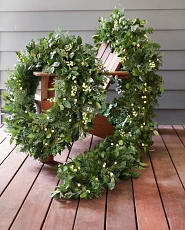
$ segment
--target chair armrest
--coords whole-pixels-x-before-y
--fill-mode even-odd
[[[112,71],[108,72],[103,72],[100,74],[107,76],[111,76],[109,75],[114,76],[116,77],[114,78],[121,79],[127,79],[129,74],[129,72],[127,71]]]
[[[48,77],[53,76],[54,78],[55,74],[50,74],[42,72],[33,72],[33,75],[41,77],[46,77],[50,76]]]

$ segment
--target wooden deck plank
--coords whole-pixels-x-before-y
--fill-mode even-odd
[[[5,127],[2,125],[1,124],[0,131],[0,144],[8,135],[9,134],[5,133],[4,129],[5,131]]]
[[[107,208],[106,229],[109,230],[125,230],[132,229],[132,230],[136,229],[136,223],[134,205],[133,197],[132,184],[131,179],[129,179],[116,184],[116,186],[112,191],[108,190]]]
[[[81,153],[82,153],[87,150],[89,150],[91,139],[92,135],[88,135],[85,139],[81,141],[82,140],[79,140],[75,142],[74,142],[72,150],[69,156],[72,160],[74,158]],[[70,162],[70,159],[69,160]]]
[[[0,195],[1,195],[3,191],[9,183],[13,177],[19,169],[27,157],[28,156],[24,153],[18,152],[18,150],[16,149],[14,149],[13,152],[12,152],[1,166],[0,169],[0,188]]]
[[[78,142],[82,143],[78,145],[75,146],[76,150],[71,152],[70,155],[71,158],[73,158],[77,155],[83,152],[84,151],[89,149],[89,145],[91,140],[91,135],[88,135],[88,136],[85,140],[81,141],[79,140]],[[60,163],[62,163],[66,162],[69,152],[69,151],[67,148],[61,152],[61,156],[59,153],[54,159],[54,160]],[[92,148],[100,139],[100,141],[104,139],[101,138],[96,136],[94,136],[92,142]],[[84,147],[84,146],[86,146],[85,150]],[[86,145],[85,143],[86,141]]]
[[[41,168],[42,164],[30,158],[28,158],[18,172],[14,178],[14,179],[7,188],[3,194],[0,198],[0,207],[1,205],[0,214],[0,230],[4,230],[9,228],[17,213],[21,207],[23,202],[29,191]],[[7,168],[8,172],[9,168]]]
[[[76,200],[61,200],[53,199],[52,204],[49,210],[49,212],[44,224],[43,229],[44,230],[72,230],[75,217],[76,211],[78,205],[78,201]]]
[[[75,223],[74,228],[76,230],[89,230],[87,229],[94,230],[104,230],[104,219],[105,215],[106,197],[106,193],[104,193],[102,197],[98,198],[93,198],[95,199],[89,200],[81,199],[79,205]]]
[[[100,198],[95,198],[92,200],[88,200],[80,199],[79,205],[74,227],[75,230],[86,230],[91,229],[91,230],[95,229],[102,230],[104,229],[104,219],[105,215],[106,199],[106,191],[103,196]],[[95,144],[99,141],[101,141],[104,139],[94,136],[93,135],[92,146],[91,144],[91,149],[93,149]],[[86,140],[85,145],[86,143],[86,149],[88,149],[90,148],[89,144],[91,140],[91,135],[87,137]]]
[[[60,153],[62,154],[58,154],[54,157],[54,161],[59,162],[57,163],[62,163],[62,165],[65,161],[66,162],[69,152],[70,151],[66,148]]]
[[[185,229],[185,192],[182,184],[185,179],[184,171],[185,139],[185,133],[184,126],[158,126],[162,136],[155,136],[152,155],[151,161],[152,165],[150,165],[149,158],[143,159],[148,163],[148,167],[141,172],[141,176],[137,179],[133,181],[133,188],[130,180],[119,183],[113,191],[108,191],[107,198],[105,192],[103,197],[99,199],[85,200],[60,200],[50,198],[50,190],[54,189],[57,180],[55,174],[51,166],[45,164],[43,168],[41,163],[34,161],[30,158],[26,159],[15,175],[15,172],[19,167],[17,162],[22,153],[16,153],[16,150],[12,151],[12,146],[6,138],[0,145],[0,160],[2,152],[4,155],[0,169],[4,171],[3,176],[0,174],[0,185],[6,177],[8,182],[12,176],[13,178],[8,185],[0,198],[0,230],[10,229],[41,229],[50,230],[93,229],[99,230],[103,229],[112,230],[116,229],[140,230],[167,229],[176,230]],[[72,158],[89,148],[89,144],[91,136],[83,142],[76,142],[73,147],[71,154]],[[64,161],[69,152],[64,149],[64,155],[61,156],[60,160]],[[167,218],[166,227],[161,220],[165,216]],[[99,138],[94,137],[92,143],[92,148]],[[13,154],[18,154],[14,162],[13,160]],[[12,175],[8,176],[9,174],[12,169]],[[156,191],[158,196],[156,199]],[[132,188],[134,193],[132,195]],[[133,204],[133,197],[135,200]]]
[[[52,203],[45,221],[43,228],[45,230],[50,230],[50,229],[54,230],[58,230],[59,225],[61,230],[71,230],[73,227],[74,222],[78,205],[79,200],[72,200],[68,201],[64,200],[61,201],[53,198]],[[80,153],[88,149],[90,144],[91,136],[89,135],[85,140],[81,141],[76,141],[73,145],[73,147],[70,154],[70,157],[73,158],[79,154]]]
[[[136,209],[137,219],[138,229],[141,230],[166,230],[168,229],[168,225],[166,219],[161,201],[155,179],[149,156],[143,156],[143,161],[148,164],[147,165],[146,169],[142,170],[139,178],[137,179],[133,179],[134,196]]]
[[[152,163],[154,168],[158,186],[166,214],[170,228],[170,229],[174,230],[179,229],[185,229],[185,195],[184,190],[174,167],[170,157],[161,137],[162,136],[154,136],[153,138],[154,142],[153,146],[155,150],[155,155],[153,152],[152,157]]]
[[[178,135],[184,146],[185,146],[185,130],[184,126],[180,125],[173,125],[173,127]]]
[[[185,150],[184,146],[182,142],[176,134],[175,130],[170,126],[159,126],[159,129],[164,141],[172,159],[173,163],[184,186],[185,188]],[[183,132],[185,136],[185,131],[181,130],[181,138],[183,134]],[[179,130],[180,133],[180,129],[177,128],[177,132]]]
[[[15,148],[16,147],[14,143],[11,145],[10,144],[10,138],[7,138],[3,140],[0,144],[0,166],[5,159]]]
[[[93,136],[91,145],[91,149],[94,149],[94,146],[99,142],[103,142],[104,140],[104,139],[97,136]]]
[[[56,170],[53,169],[53,166],[57,164],[53,162],[54,163],[46,164],[44,165],[39,175],[23,205],[20,211],[11,228],[11,230],[23,230],[27,229],[32,230],[40,229],[42,226],[43,222],[51,201],[51,195],[50,191],[54,189],[57,184],[58,180],[56,178]],[[34,222],[33,220],[31,217],[34,217]]]

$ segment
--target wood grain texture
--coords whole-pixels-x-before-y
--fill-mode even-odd
[[[75,223],[74,228],[74,230],[97,230],[104,230],[104,219],[105,213],[106,197],[106,193],[104,193],[104,195],[100,198],[95,198],[91,200],[89,200],[81,199],[79,205]]]
[[[51,200],[51,196],[50,191],[54,189],[57,184],[56,173],[56,172],[53,168],[53,166],[57,164],[55,164],[54,162],[49,164],[45,164],[38,176],[38,177],[31,190],[26,199],[11,228],[13,230],[23,230],[27,229],[32,230],[40,229],[42,227],[43,219],[44,219],[49,207]],[[32,216],[34,218],[34,222],[32,218]]]
[[[183,144],[179,138],[176,134],[175,130],[170,126],[159,126],[159,130],[165,143],[167,149],[170,155],[175,168],[178,172],[178,174],[185,188],[185,149]],[[177,130],[181,131],[181,132],[181,135],[182,139],[185,134],[185,130],[182,129],[182,130],[176,126]]]
[[[93,129],[89,131],[89,133],[102,138],[106,138],[108,136],[114,135],[113,134],[115,130],[115,128],[108,122],[107,118],[99,114],[98,114],[93,121]]]
[[[88,135],[85,139],[76,141],[77,142],[74,142],[72,149],[69,155],[70,158],[67,160],[69,161],[74,158],[78,155],[84,152],[85,151],[89,150],[90,143],[92,135]]]
[[[145,169],[140,172],[141,174],[138,179],[133,179],[134,196],[136,209],[138,228],[138,229],[143,230],[149,230],[147,229],[154,230],[167,230],[168,226],[164,212],[162,204],[155,179],[152,167],[150,161],[149,157],[143,156],[143,161],[148,164],[147,165],[146,169]]]
[[[22,166],[14,179],[8,187],[0,198],[0,208],[1,206],[0,213],[0,229],[8,229],[10,226],[14,218],[21,207],[23,202],[29,191],[33,183],[39,172],[42,165],[42,164],[30,158],[28,158],[25,162],[23,166]]]
[[[147,168],[141,172],[141,176],[137,179],[133,180],[133,187],[130,180],[124,181],[116,185],[115,190],[109,191],[106,199],[106,192],[101,199],[83,200],[61,200],[53,199],[51,204],[50,191],[55,187],[57,180],[51,164],[45,164],[43,168],[41,163],[28,158],[21,167],[8,185],[0,198],[0,230],[7,230],[11,225],[11,229],[24,229],[67,230],[76,229],[82,230],[93,229],[97,230],[102,229],[112,230],[116,229],[141,230],[172,229],[176,230],[185,229],[185,192],[182,184],[184,175],[180,166],[184,163],[183,148],[185,149],[183,142],[185,141],[184,126],[158,126],[162,136],[153,137],[154,143],[151,161],[152,167],[148,157],[143,160],[148,163]],[[3,168],[4,172],[0,177],[0,185],[3,177],[7,178],[11,171],[10,167],[16,168],[16,161],[10,160],[15,151],[13,151],[3,163],[0,167],[0,172]],[[82,142],[76,142],[72,154],[72,158],[90,147],[91,135]],[[93,137],[92,144],[92,149],[98,140],[103,141],[103,138]],[[64,150],[64,158],[68,155],[68,151]],[[8,159],[11,164],[7,165]],[[32,220],[29,216],[33,216]]]
[[[71,201],[65,200],[60,200],[54,199],[53,198],[52,203],[45,221],[43,228],[45,230],[50,230],[50,229],[54,230],[58,230],[59,225],[61,230],[70,230],[73,228],[73,224],[75,220],[76,212],[78,205],[79,200],[69,200]],[[83,152],[89,149],[89,147],[91,139],[91,135],[90,134],[87,138],[82,141],[76,141],[73,145],[72,149],[70,153],[70,157],[71,159]],[[64,154],[67,160],[67,151],[66,149]],[[69,159],[68,159],[69,162],[71,160]]]
[[[0,166],[5,159],[15,148],[15,144],[14,142],[11,146],[10,143],[10,139],[9,137],[5,139],[1,142],[0,147]]]
[[[97,53],[96,58],[99,58],[100,59],[103,55],[108,45],[107,43],[102,43],[99,48]]]
[[[3,125],[4,124],[1,124],[0,131],[0,144],[8,135],[9,134],[5,133],[4,129],[5,129]]]
[[[173,127],[178,136],[185,147],[185,129],[183,125],[173,125]]]
[[[44,223],[43,230],[59,230],[57,229],[64,230],[72,230],[76,212],[78,201],[76,200],[61,200],[53,199],[52,203],[50,208],[46,219]]]
[[[92,36],[95,30],[99,26],[98,17],[101,16],[108,18],[110,13],[115,7],[120,8],[120,5],[123,5],[127,17],[131,19],[138,17],[148,21],[147,27],[154,27],[154,34],[150,36],[161,45],[162,52],[164,51],[162,70],[167,72],[163,75],[165,78],[165,88],[175,89],[178,91],[179,89],[184,90],[184,80],[185,62],[184,64],[185,57],[182,52],[185,50],[185,1],[181,0],[171,1],[173,0],[163,1],[157,0],[153,1],[143,0],[101,0],[87,1],[83,0],[75,1],[71,0],[67,1],[63,1],[55,0],[51,1],[35,0],[31,1],[17,0],[1,0],[0,15],[0,31],[1,35],[0,44],[0,76],[1,74],[0,85],[1,90],[6,88],[4,83],[7,77],[4,73],[7,68],[13,69],[13,66],[16,62],[15,51],[23,50],[32,38],[36,38],[46,36],[49,32],[54,30],[59,27],[64,31],[70,31],[71,34],[82,35],[83,41],[93,44]],[[174,96],[172,91],[170,91],[170,99],[167,97],[164,98],[162,106],[160,114],[157,112],[157,122],[161,124],[184,124],[185,120],[182,117],[182,110],[183,106],[180,95],[177,100],[173,100]],[[172,100],[177,102],[172,104],[172,109],[169,107],[165,109],[170,109],[170,113],[164,110],[165,105],[170,104],[167,102]],[[172,110],[178,108],[180,109],[176,112],[177,116],[173,117],[174,111]],[[171,80],[172,70],[175,81]]]
[[[159,136],[155,136],[153,137],[154,143],[153,148],[155,149],[155,153],[152,154],[152,162],[155,172],[156,178],[158,185],[160,193],[165,210],[166,215],[169,223],[170,229],[185,229],[185,193],[183,188],[170,157],[161,137]]]
[[[129,179],[116,184],[116,186],[113,191],[108,190],[107,210],[107,215],[106,222],[107,230],[125,230],[132,229],[132,230],[136,229],[136,223],[134,207],[132,184],[131,180]]]
[[[23,163],[24,161],[27,157],[28,156],[24,153],[19,152],[16,148],[8,157],[3,163],[0,167],[0,196],[5,188],[16,174],[19,169]]]
[[[54,158],[54,161],[61,163],[67,162],[66,161],[69,154],[69,150],[66,148],[62,151],[61,152],[61,153],[56,155]]]
[[[95,136],[94,135],[92,141],[91,145],[91,149],[93,149],[95,145],[99,142],[103,142],[104,140],[105,139]]]

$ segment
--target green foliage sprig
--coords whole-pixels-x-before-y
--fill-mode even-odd
[[[96,65],[94,49],[88,45],[82,46],[80,38],[73,38],[56,33],[36,42],[32,41],[27,47],[27,53],[18,53],[19,61],[14,70],[10,73],[11,77],[7,84],[8,91],[4,96],[6,110],[10,115],[6,120],[9,131],[18,144],[22,144],[22,150],[37,158],[46,158],[50,153],[54,155],[62,150],[66,145],[70,148],[71,142],[76,140],[91,127],[93,118],[100,108],[104,107],[102,112],[116,128],[114,135],[95,145],[94,149],[81,154],[66,164],[58,166],[58,178],[62,181],[52,193],[52,197],[69,198],[85,198],[100,197],[105,187],[113,189],[116,181],[123,177],[138,176],[138,170],[146,166],[141,160],[141,146],[147,153],[152,143],[152,135],[157,133],[154,128],[156,124],[151,120],[155,116],[154,109],[157,104],[157,98],[162,92],[162,78],[154,72],[161,66],[161,57],[158,51],[160,46],[148,38],[147,34],[152,32],[152,28],[144,29],[146,22],[139,19],[129,20],[124,16],[124,11],[115,9],[110,16],[110,21],[100,18],[100,27],[95,33],[94,38],[97,48],[101,42],[110,43],[111,49],[116,51],[121,59],[123,70],[127,70],[130,74],[127,80],[116,80],[119,98],[115,98],[111,104],[103,106],[105,97],[103,90],[103,82]],[[49,100],[55,101],[54,106],[44,114],[36,114],[34,106],[34,96],[38,79],[31,74],[31,73],[40,70],[60,76],[55,83],[56,97]]]
[[[120,131],[116,130],[113,136],[108,136],[104,142],[98,142],[95,146],[93,150],[85,152],[79,155],[69,163],[63,165],[59,165],[58,170],[58,178],[63,182],[57,186],[56,190],[52,192],[52,196],[58,198],[87,198],[100,197],[107,186],[111,190],[115,187],[115,183],[120,181],[121,178],[127,178],[131,176],[136,177],[139,175],[137,171],[147,165],[140,161],[140,153],[139,148],[137,145],[137,137],[130,134],[120,133]]]
[[[153,31],[151,28],[144,28],[147,22],[139,19],[131,20],[127,19],[124,14],[124,10],[115,9],[110,15],[110,20],[100,18],[100,27],[95,33],[94,40],[97,47],[104,42],[110,44],[112,51],[116,51],[121,59],[122,65],[122,70],[126,70],[130,72],[128,80],[116,80],[117,85],[116,89],[120,98],[115,98],[111,104],[107,103],[106,107],[103,109],[103,113],[116,128],[116,131],[112,137],[107,138],[103,144],[98,144],[93,151],[80,155],[68,164],[63,166],[59,166],[58,175],[62,182],[53,193],[54,197],[78,198],[76,197],[91,198],[94,196],[99,197],[102,193],[103,189],[107,187],[113,189],[117,180],[123,176],[130,177],[128,176],[138,175],[138,170],[146,166],[141,161],[141,148],[147,153],[152,143],[152,135],[158,132],[154,129],[156,124],[151,120],[155,116],[154,109],[157,104],[157,99],[163,91],[162,84],[162,77],[154,73],[162,63],[160,54],[157,50],[161,47],[150,39],[147,34]]]
[[[8,130],[12,135],[11,141],[15,140],[17,145],[21,145],[21,150],[28,153],[35,158],[42,159],[46,158],[51,154],[55,155],[63,150],[66,146],[70,149],[71,143],[86,134],[86,130],[92,129],[92,121],[97,112],[105,102],[105,95],[103,87],[104,80],[99,71],[99,65],[95,58],[96,52],[91,45],[87,44],[83,45],[81,37],[70,36],[68,33],[64,34],[57,30],[55,33],[50,33],[48,37],[45,37],[38,40],[32,40],[26,47],[26,51],[17,53],[18,62],[15,66],[13,71],[8,71],[10,78],[6,84],[8,90],[4,95],[4,100],[5,104],[4,108],[9,115],[5,120]],[[55,73],[58,77],[56,79],[52,90],[55,90],[56,94],[55,98],[49,98],[51,102],[56,101],[51,109],[41,114],[36,113],[34,105],[34,97],[40,78],[33,76],[33,71],[43,71],[49,73]]]
[[[118,94],[123,94],[117,99],[115,99],[111,105],[107,105],[106,115],[112,120],[118,119],[120,112],[120,108],[126,108],[127,116],[132,124],[131,129],[135,132],[138,128],[137,132],[140,132],[140,137],[137,144],[141,144],[146,152],[148,151],[152,143],[152,137],[153,133],[158,133],[154,130],[155,124],[152,119],[155,117],[154,110],[157,105],[157,100],[163,91],[162,83],[163,85],[162,77],[154,72],[162,65],[162,58],[159,51],[160,45],[156,43],[147,36],[153,32],[153,28],[145,28],[147,21],[137,18],[133,20],[127,19],[123,10],[114,9],[114,10],[110,15],[110,20],[99,18],[100,26],[93,37],[97,46],[103,42],[110,43],[111,49],[116,51],[121,59],[122,65],[122,69],[130,72],[129,77],[126,81],[116,80]]]

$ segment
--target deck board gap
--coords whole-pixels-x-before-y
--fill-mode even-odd
[[[170,227],[167,215],[163,201],[161,193],[159,187],[156,175],[153,164],[152,160],[152,156],[149,156],[150,162],[152,167],[153,173],[157,188],[158,192],[161,202],[161,203],[164,213],[166,220],[169,230],[170,230]],[[159,133],[159,130],[158,131]]]
[[[28,157],[28,154],[26,158],[25,156],[25,158],[16,171],[12,177],[7,184],[3,190],[0,194],[0,198],[1,197],[9,185],[15,177],[18,172],[25,162]],[[10,154],[2,161],[2,164],[5,160]]]
[[[107,223],[107,214],[108,200],[108,194],[109,192],[107,187],[106,189],[106,193],[105,206],[104,220],[104,230],[106,230],[107,226],[106,227]]]
[[[79,207],[80,202],[80,198],[79,196],[78,201],[75,214],[74,219],[72,230],[74,230],[75,226],[75,224],[76,220]],[[93,139],[93,135],[92,134],[89,146],[89,152],[92,146]],[[72,148],[71,147],[71,149],[72,149]],[[69,154],[70,154],[70,153],[69,152]]]
[[[55,198],[52,198],[49,204],[48,208],[46,212],[46,214],[43,220],[40,230],[42,230],[45,224],[49,211],[52,205],[53,201]],[[73,160],[70,158],[70,154],[72,150],[74,142],[72,142],[71,147],[68,152],[67,156],[65,160],[65,163],[69,162],[67,161],[69,160]],[[74,219],[73,224],[72,230],[74,229],[75,223],[76,218],[79,205],[79,198],[78,201],[77,206]],[[59,185],[60,181],[59,179],[56,186]],[[61,164],[60,162],[59,165]]]
[[[72,230],[74,230],[75,226],[75,224],[76,220],[79,207],[80,202],[80,198],[78,198],[78,201],[75,214],[73,223]]]
[[[185,147],[185,143],[183,141],[181,137],[177,131],[172,124],[172,127],[177,136],[184,147]],[[176,171],[181,184],[182,184],[183,189],[185,190],[185,185],[183,183],[183,181],[182,181],[177,169],[176,168],[174,165]],[[185,127],[183,126],[182,127],[185,131]],[[172,159],[172,163],[175,165],[173,161]]]
[[[176,134],[180,140],[184,147],[185,147],[185,143],[183,141],[181,137],[177,131],[174,127],[173,125],[172,127],[173,129]],[[185,127],[183,126],[182,127],[185,131]]]
[[[89,151],[91,150],[93,138],[93,136],[92,134],[90,142]]]
[[[17,146],[16,146],[8,153],[10,154],[7,154],[5,158],[0,162],[0,165],[6,160],[15,149]]]
[[[66,158],[65,162],[66,164],[69,158],[71,161],[70,154],[71,152],[73,147],[74,141],[71,146],[71,149],[70,149]]]
[[[168,148],[166,144],[162,134],[160,134],[161,138],[168,153],[170,159],[174,168],[180,182],[184,190],[185,190],[185,187],[182,181],[178,171],[172,157]],[[176,133],[178,137],[179,137],[177,133],[176,132],[175,130],[175,134]],[[183,142],[181,140],[180,138],[179,138],[181,142]],[[160,133],[160,130],[157,131]],[[184,147],[184,144],[182,143],[183,145]],[[174,130],[173,126],[172,127]]]
[[[54,198],[51,198],[50,202],[46,211],[46,213],[44,217],[41,225],[40,230],[42,230],[46,220],[51,206]],[[60,180],[58,180],[56,186],[58,186],[60,182]]]
[[[2,142],[5,141],[6,137],[4,138],[1,140],[0,139],[0,144],[4,143]]]
[[[185,229],[178,227],[173,227],[181,223],[184,224],[183,218],[171,220],[171,211],[175,211],[173,204],[173,200],[168,197],[176,199],[175,195],[176,189],[173,193],[173,186],[177,185],[177,196],[179,190],[184,198],[185,182],[183,186],[184,171],[182,163],[181,171],[179,170],[179,166],[176,158],[173,157],[180,151],[184,162],[185,134],[185,125],[176,126],[170,125],[172,126],[158,126],[159,137],[155,137],[154,142],[157,153],[157,156],[153,153],[149,155],[148,164],[151,164],[150,170],[155,186],[155,190],[158,194],[158,198],[162,215],[164,212],[163,219],[166,223],[166,229]],[[91,213],[91,209],[94,210],[91,206],[99,204],[96,197],[92,203],[80,198],[70,204],[59,202],[55,202],[55,198],[48,197],[47,204],[43,209],[43,214],[40,220],[38,230],[49,229],[57,229],[65,225],[65,229],[83,229],[89,229],[95,227],[94,220],[98,223],[97,219],[101,221],[101,228],[96,229],[116,229],[116,228],[112,228],[111,221],[113,211],[113,207],[118,208],[124,205],[124,202],[122,203],[117,200],[116,207],[114,202],[109,201],[114,201],[116,193],[112,194],[112,192],[107,188],[104,194],[103,203],[100,199],[101,206],[101,210],[97,209],[94,213],[94,217],[99,216],[91,221],[92,217]],[[8,221],[8,227],[5,229],[15,229],[19,222],[22,209],[24,209],[24,217],[26,209],[24,205],[28,204],[32,205],[31,199],[29,199],[30,195],[34,189],[34,187],[44,170],[44,164],[39,164],[35,169],[37,170],[31,178],[31,180],[18,202]],[[150,211],[150,206],[144,207],[145,204],[141,203],[141,200],[138,201],[140,192],[140,187],[136,184],[135,179],[131,178],[129,185],[130,195],[126,194],[127,200],[132,201],[132,221],[135,225],[132,229],[141,230],[140,224],[146,216],[141,213],[143,207],[147,209],[143,211]],[[95,136],[88,136],[88,142],[75,143],[71,149],[65,149],[65,154],[61,162],[69,162],[79,153],[83,152],[82,148],[78,146],[85,145],[85,149],[90,150],[98,140]],[[29,160],[27,155],[25,154],[20,162],[8,179],[6,183],[6,188],[3,187],[2,198],[8,201],[6,194],[10,194],[11,189],[12,201],[15,200],[15,190],[12,189],[17,185],[11,186],[16,179],[21,169],[26,163]],[[185,203],[177,197],[177,199],[176,203],[180,214],[176,215],[184,214]],[[10,165],[8,167],[8,157],[11,157],[12,151],[17,148],[13,146],[14,149],[7,148],[7,155],[2,158],[2,163],[7,161],[7,172]],[[5,138],[1,144],[1,141],[5,136],[1,136],[0,143],[2,151],[7,146],[9,137]],[[168,170],[168,165],[165,165],[167,171],[161,169],[162,165],[160,159],[161,159],[170,164],[170,170]],[[18,190],[16,190],[19,195],[21,188],[22,181],[20,181]],[[4,202],[10,209],[13,202]],[[53,184],[57,186],[60,182],[57,178]],[[120,213],[120,222],[123,218],[123,212]],[[174,180],[178,182],[176,185],[170,182]],[[5,206],[1,205],[0,209],[4,211]],[[127,221],[129,214],[124,212]],[[124,221],[120,228],[117,229],[122,229],[125,225]],[[61,222],[61,212],[67,215],[62,215],[63,219]],[[170,196],[169,195],[168,191],[164,190],[165,188],[169,188]],[[77,143],[77,148],[74,152],[73,150]],[[47,173],[45,173],[43,179],[47,177]],[[160,158],[160,152],[162,150],[162,157]],[[150,217],[155,219],[155,214]],[[37,206],[38,202],[32,203]],[[0,130],[4,127],[0,125]],[[69,221],[64,223],[67,218]],[[23,222],[21,227],[24,229]],[[122,191],[124,186],[119,190]],[[167,187],[169,182],[170,187]],[[165,160],[167,156],[167,162]],[[157,168],[160,171],[156,171]],[[86,211],[89,213],[86,215]],[[85,228],[83,227],[87,224]]]
[[[133,178],[131,178],[131,184],[132,190],[133,204],[134,211],[135,219],[136,230],[138,230],[138,223],[137,216],[136,207],[135,198],[134,189]]]
[[[29,189],[22,202],[20,205],[20,206],[11,223],[8,229],[11,229],[12,226],[20,211],[23,206],[23,205],[29,194],[32,188],[40,173],[44,165],[45,164],[43,164],[40,169],[37,175],[33,181],[33,182]],[[27,157],[26,160],[28,157],[27,155]],[[24,162],[26,161],[25,159]]]

